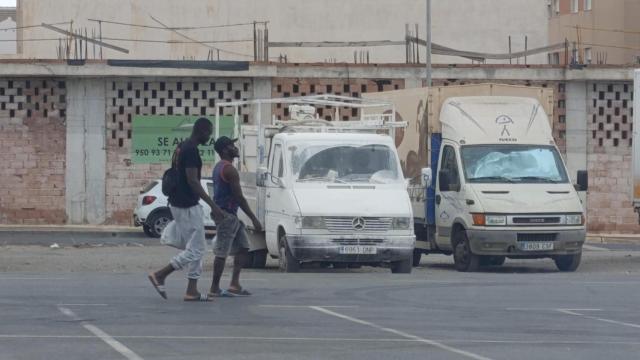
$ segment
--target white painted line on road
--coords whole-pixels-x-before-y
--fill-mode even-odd
[[[557,309],[557,311],[570,315],[582,317],[588,319],[604,322],[608,323],[640,329],[640,324],[637,324],[619,321],[608,319],[582,314],[577,312],[578,311],[573,311],[565,309]]]
[[[258,305],[259,307],[276,308],[308,308],[312,306],[308,305]],[[318,307],[331,308],[356,308],[359,306],[355,305],[314,305]]]
[[[110,346],[124,357],[129,360],[143,360],[143,358],[139,356],[134,352],[118,341],[97,327],[89,323],[83,322],[82,326],[101,340]],[[74,312],[67,308],[59,306],[58,309],[64,314],[72,318],[72,319],[82,321]]]
[[[108,306],[108,304],[57,304],[57,306]]]
[[[589,245],[584,244],[582,248],[590,251],[610,251],[610,249],[600,247]]]
[[[397,330],[385,327],[366,321],[362,320],[346,315],[341,314],[318,306],[310,306],[311,309],[339,318],[390,333],[400,336],[404,338],[427,344],[440,349],[454,353],[476,360],[492,360],[492,359],[473,353],[446,345],[440,342],[420,337]]]
[[[507,311],[557,311],[561,310],[576,311],[603,311],[600,309],[567,309],[547,308],[506,308]]]
[[[217,336],[157,336],[133,335],[131,336],[111,336],[117,339],[124,339],[190,341],[198,340],[221,341],[285,341],[290,342],[294,341],[307,342],[365,342],[412,343],[421,343],[424,341],[420,340],[401,338],[384,338],[380,339],[364,338],[324,338],[320,337],[316,338],[298,337],[249,337]],[[435,339],[432,341],[454,344],[497,344],[550,345],[580,345],[584,344],[595,345],[625,345],[640,346],[640,342],[636,341],[609,341],[551,340],[497,340],[475,339]],[[14,335],[0,334],[0,340],[23,339],[95,339],[95,335],[38,335],[18,334]]]
[[[52,280],[50,281],[64,280],[68,280],[68,278],[55,278],[35,277],[0,277],[0,280],[20,280],[18,281],[27,280],[38,280],[42,281],[43,280],[47,281]]]

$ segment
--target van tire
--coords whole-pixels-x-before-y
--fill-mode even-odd
[[[413,258],[409,258],[404,260],[393,262],[391,264],[391,272],[394,274],[409,274],[412,272],[413,264]]]
[[[473,272],[477,271],[480,265],[480,257],[477,255],[472,253],[469,241],[465,231],[461,230],[453,233],[454,247],[454,261],[456,270],[462,272]]]
[[[505,262],[507,257],[503,256],[482,256],[480,259],[480,266],[502,266]]]
[[[281,234],[279,241],[279,268],[282,272],[289,273],[295,273],[299,272],[300,268],[300,262],[294,258],[288,246],[285,234]]]
[[[414,249],[413,251],[412,264],[414,267],[418,267],[420,264],[421,259],[422,255],[422,251],[418,249]]]
[[[557,256],[553,258],[554,261],[558,269],[562,272],[572,272],[576,271],[579,266],[581,261],[581,257],[582,253],[577,253],[579,254]]]
[[[257,250],[252,252],[253,256],[252,267],[256,269],[264,269],[266,266],[268,251],[265,249],[260,249],[262,250]]]

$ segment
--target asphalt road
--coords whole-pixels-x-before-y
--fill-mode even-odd
[[[149,285],[145,272],[125,267],[77,272],[64,271],[0,272],[0,359],[465,359],[637,359],[640,352],[640,255],[636,249],[612,250],[599,245],[585,251],[583,267],[576,273],[558,273],[551,261],[509,261],[502,267],[471,274],[456,273],[447,257],[429,255],[411,275],[392,275],[386,269],[326,270],[312,269],[300,274],[280,274],[273,268],[243,273],[244,285],[255,293],[253,297],[217,299],[214,303],[185,303],[181,300],[185,282],[181,273],[168,280],[169,301],[161,299]],[[161,251],[160,259],[172,252],[162,248],[136,248],[115,249],[103,256],[118,257],[117,250],[141,257],[153,251]],[[88,259],[106,249],[79,249],[57,250],[56,257],[85,255]],[[19,252],[26,259],[36,247],[23,247],[5,251],[3,262]],[[200,286],[204,291],[211,280],[208,271]]]

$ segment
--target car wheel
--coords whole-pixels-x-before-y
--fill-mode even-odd
[[[142,225],[144,233],[148,236],[151,237],[155,237],[151,229],[148,225],[144,224],[145,225]]]
[[[413,255],[412,262],[414,267],[418,267],[420,264],[421,259],[422,255],[422,251],[418,249],[414,249],[413,251]]]
[[[293,257],[286,241],[286,237],[283,233],[279,240],[279,267],[282,272],[291,273],[295,273],[299,272],[300,268],[300,263]]]
[[[268,252],[265,248],[260,250],[252,251],[253,255],[253,268],[260,269],[264,269],[266,266]]]
[[[480,262],[480,259],[478,255],[472,253],[468,238],[465,231],[462,230],[455,233],[454,236],[455,249],[454,250],[454,261],[456,270],[463,272],[473,272],[478,270]]]
[[[581,260],[581,253],[573,255],[566,255],[558,256],[554,257],[555,264],[560,271],[565,272],[572,272],[576,271],[580,264]]]
[[[395,274],[407,274],[411,273],[413,266],[413,257],[407,259],[391,263],[391,272]]]
[[[158,238],[161,236],[162,232],[169,222],[173,220],[173,218],[170,211],[160,211],[153,214],[147,221],[148,226],[149,226],[152,237]]]

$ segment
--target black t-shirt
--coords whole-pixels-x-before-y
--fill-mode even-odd
[[[198,180],[200,180],[201,176],[202,161],[196,144],[191,140],[186,140],[180,144],[176,150],[177,165],[178,173],[178,186],[175,196],[169,197],[169,202],[172,206],[180,208],[188,208],[197,205],[199,201],[199,196],[192,190],[187,181],[186,168],[198,168]]]

